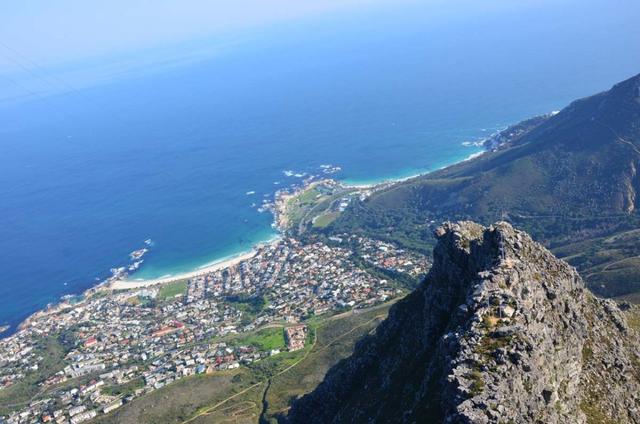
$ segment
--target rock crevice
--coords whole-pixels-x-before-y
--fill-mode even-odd
[[[368,422],[524,423],[583,423],[606,419],[612,422],[640,422],[639,410],[638,355],[635,334],[614,302],[597,299],[587,290],[574,268],[556,258],[541,245],[507,223],[501,222],[487,228],[471,222],[446,223],[435,232],[438,242],[434,251],[434,266],[421,286],[391,309],[389,316],[379,327],[374,335],[359,341],[352,356],[334,366],[317,389],[295,402],[286,420],[291,423]]]

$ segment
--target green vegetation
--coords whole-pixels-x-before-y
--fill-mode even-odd
[[[258,314],[263,311],[268,307],[268,301],[265,295],[257,295],[239,294],[225,297],[225,301],[231,304],[235,308],[243,313],[243,324],[248,324],[254,321]]]
[[[44,359],[37,370],[31,372],[23,379],[14,385],[0,391],[0,416],[18,408],[23,406],[44,393],[44,391],[38,384],[54,374],[60,369],[64,368],[64,358],[66,351],[58,337],[50,336],[39,341],[36,354],[41,355]]]
[[[442,221],[471,220],[487,225],[504,218],[546,245],[556,254],[578,268],[590,288],[599,295],[612,297],[640,292],[640,214],[636,211],[628,213],[623,202],[612,195],[620,187],[619,182],[631,177],[621,170],[626,157],[619,145],[609,140],[586,145],[574,146],[560,152],[550,151],[556,138],[563,140],[566,135],[555,128],[546,132],[544,140],[521,138],[519,146],[485,154],[476,160],[464,162],[424,176],[402,182],[376,192],[365,201],[353,200],[351,207],[326,226],[314,229],[326,235],[345,233],[354,233],[390,242],[405,248],[429,254],[436,243],[432,232]],[[598,169],[586,178],[585,162]],[[612,173],[601,171],[610,168]]]
[[[141,378],[137,378],[123,384],[105,387],[102,389],[102,393],[107,395],[114,396],[126,396],[132,394],[137,390],[144,387],[144,382]]]
[[[301,395],[314,389],[323,378],[329,368],[343,358],[351,354],[356,341],[373,330],[387,314],[390,304],[385,304],[358,313],[348,312],[318,321],[306,322],[310,329],[310,333],[315,332],[315,343],[307,356],[294,367],[272,379],[266,395],[267,409],[262,418],[266,420],[275,418],[289,407],[292,400]]]
[[[283,327],[277,327],[273,328],[268,328],[260,330],[247,336],[241,337],[232,341],[234,344],[243,345],[252,345],[264,351],[269,351],[275,349],[284,349],[286,346],[284,335]]]
[[[304,350],[293,352],[285,352],[262,360],[236,370],[216,372],[210,375],[201,375],[185,378],[133,401],[109,415],[98,418],[97,423],[139,424],[163,422],[169,424],[183,424],[240,423],[275,422],[276,417],[288,408],[294,398],[315,388],[323,378],[327,370],[338,361],[350,354],[356,341],[374,329],[386,315],[391,303],[353,313],[349,312],[332,316],[315,317],[305,322],[310,327],[308,343]],[[273,343],[277,332],[283,344],[283,331],[280,327],[260,330],[244,338],[243,343],[251,340],[262,343]]]
[[[497,349],[506,347],[510,345],[512,341],[512,336],[497,337],[493,335],[485,335],[479,342],[476,347],[474,352],[487,356],[491,356]]]
[[[586,342],[583,346],[582,351],[582,359],[585,364],[589,363],[593,358],[593,351],[590,345],[590,342]]]
[[[188,280],[182,280],[176,282],[164,285],[160,289],[157,298],[161,301],[174,298],[178,295],[182,295],[186,294],[187,290]]]
[[[237,375],[244,375],[247,370],[238,370],[234,372],[221,372],[211,375],[202,374],[181,379],[168,386],[136,399],[113,413],[96,419],[94,423],[107,424],[170,423],[181,423],[190,417],[199,409],[210,403],[215,403],[248,386],[247,382],[241,381],[233,384],[232,379]]]
[[[88,297],[93,300],[104,298],[107,297],[110,293],[109,291],[105,290],[98,290],[96,291],[95,291]]]
[[[587,420],[587,424],[616,424],[616,421],[608,417],[603,411],[602,407],[596,402],[592,399],[584,400],[580,403],[580,408],[585,415]]]
[[[312,227],[318,229],[325,228],[341,215],[338,209],[340,199],[350,196],[359,190],[354,188],[350,188],[323,182],[311,185],[305,190],[288,200],[287,209],[288,226],[290,230],[299,235],[305,232],[307,229]]]
[[[304,349],[299,351],[291,352],[283,352],[260,361],[252,363],[247,366],[252,372],[250,381],[254,383],[261,382],[279,375],[277,374],[300,361],[304,356],[306,352]]]
[[[586,281],[590,289],[601,296],[614,297],[621,297],[634,303],[638,303],[640,298],[633,294],[640,291],[640,230],[629,229],[623,224],[619,231],[615,231],[605,236],[591,237],[580,241],[561,244],[551,247],[554,253],[576,267]],[[637,225],[632,222],[638,217],[632,215],[628,217],[629,225]]]
[[[136,306],[140,305],[141,301],[139,296],[133,296],[129,298],[126,301],[127,304],[132,306]]]
[[[637,331],[640,331],[640,311],[637,306],[634,306],[634,307],[625,312],[625,317],[628,324],[631,328]]]
[[[482,378],[482,374],[477,370],[473,370],[468,377],[473,381],[470,388],[470,396],[472,397],[476,396],[480,394],[484,391],[485,384]]]
[[[351,258],[358,267],[365,270],[371,275],[380,279],[385,279],[400,289],[410,291],[414,290],[420,283],[423,277],[415,278],[407,274],[381,268],[369,263],[362,259],[358,250],[353,248],[354,254]]]
[[[377,190],[366,200],[353,199],[351,206],[327,226],[318,226],[313,230],[326,234],[354,233],[395,243],[400,246],[429,254],[435,243],[432,232],[442,221],[471,220],[487,225],[500,220],[507,220],[547,246],[560,257],[565,258],[580,271],[591,289],[601,296],[621,296],[640,292],[640,217],[636,197],[638,182],[630,162],[638,150],[636,132],[630,132],[635,118],[628,109],[626,89],[617,89],[584,99],[554,118],[543,117],[526,121],[504,132],[501,137],[505,144],[495,151],[488,152],[473,160],[467,161]],[[622,143],[619,134],[627,134],[631,141]],[[576,137],[576,128],[580,128],[581,137]]]
[[[325,228],[331,223],[339,216],[339,212],[327,212],[314,218],[313,223],[313,227],[318,228]]]
[[[322,199],[323,195],[317,188],[317,186],[312,186],[289,200],[287,204],[287,213],[290,225],[294,226],[298,225],[302,221],[303,221],[307,213]]]

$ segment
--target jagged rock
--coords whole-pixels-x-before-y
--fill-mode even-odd
[[[446,223],[434,232],[439,241],[434,251],[434,264],[424,283],[411,294],[392,307],[388,317],[371,336],[359,341],[351,357],[340,362],[328,372],[324,381],[311,393],[294,402],[286,421],[293,423],[354,423],[369,422],[392,423],[579,423],[609,421],[613,423],[638,422],[639,365],[636,333],[629,328],[623,315],[614,302],[596,299],[586,288],[574,268],[559,260],[527,235],[502,222],[486,228],[472,222]]]

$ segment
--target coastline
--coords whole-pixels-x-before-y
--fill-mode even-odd
[[[277,235],[266,240],[258,243],[249,251],[243,252],[202,265],[193,270],[170,276],[142,280],[130,279],[106,281],[87,291],[96,290],[122,290],[133,289],[165,284],[195,277],[234,266],[255,256],[257,247],[279,242],[282,238],[287,226],[286,213],[286,204],[291,198],[315,185],[329,181],[347,188],[352,188],[366,190],[378,190],[393,184],[413,179],[450,166],[476,158],[489,151],[483,144],[490,136],[474,145],[478,147],[482,146],[480,150],[465,156],[463,159],[456,160],[437,167],[415,172],[407,176],[385,177],[364,183],[352,182],[348,180],[339,180],[331,178],[323,178],[310,181],[292,192],[285,191],[277,192],[270,210],[273,216],[272,227],[277,230]]]
[[[204,265],[192,271],[155,279],[143,280],[130,280],[130,279],[110,281],[103,289],[110,290],[126,290],[165,284],[192,278],[228,268],[237,265],[242,262],[253,258],[257,252],[255,248],[247,252],[240,253],[229,258],[219,260],[207,265]],[[267,242],[257,244],[260,245],[266,245],[279,242],[281,237],[277,237]]]
[[[272,227],[277,230],[278,235],[262,242],[257,243],[251,250],[244,252],[203,265],[193,270],[174,275],[152,279],[141,280],[129,279],[108,281],[93,288],[104,290],[123,290],[140,288],[166,284],[203,275],[228,268],[250,259],[256,255],[258,246],[267,245],[279,242],[282,238],[287,226],[286,215],[286,205],[289,199],[293,198],[299,193],[308,189],[313,186],[327,181],[331,181],[347,188],[353,188],[365,190],[377,190],[393,184],[413,179],[450,166],[477,158],[489,150],[483,145],[484,139],[475,146],[482,146],[481,150],[473,153],[460,160],[456,160],[433,169],[429,169],[406,176],[385,178],[368,183],[353,183],[343,180],[337,180],[330,178],[325,178],[311,181],[305,184],[300,188],[292,192],[277,192],[271,211],[273,218]]]
[[[130,290],[165,284],[196,277],[231,267],[254,257],[257,253],[257,247],[277,243],[281,240],[281,235],[270,239],[264,242],[258,243],[249,251],[240,253],[202,266],[192,271],[178,274],[177,275],[145,280],[125,280],[114,278],[110,278],[101,282],[78,295],[81,299],[78,303],[71,304],[64,296],[59,302],[51,304],[44,308],[33,313],[20,323],[15,330],[7,334],[0,331],[0,340],[9,338],[20,331],[27,327],[32,320],[36,318],[56,313],[66,308],[82,304],[91,296],[101,292],[110,292],[120,290]],[[5,333],[13,329],[7,326]]]
[[[286,229],[286,219],[279,209],[286,206],[287,201],[306,189],[310,186],[329,180],[344,187],[375,191],[396,183],[405,181],[466,161],[471,160],[489,151],[485,145],[477,144],[482,146],[482,150],[471,154],[462,159],[456,160],[438,167],[417,172],[407,176],[384,178],[367,183],[350,182],[346,180],[337,180],[329,178],[310,181],[300,188],[292,192],[285,191],[281,193],[276,192],[274,201],[270,210],[273,216],[273,222],[272,227],[277,230],[278,235],[262,242],[258,242],[251,250],[205,264],[191,271],[169,276],[143,280],[110,278],[102,281],[78,295],[83,299],[75,304],[81,304],[89,297],[99,292],[118,290],[129,290],[167,284],[174,282],[191,278],[232,267],[255,256],[257,252],[257,247],[279,242],[282,238]],[[0,340],[10,337],[24,328],[33,318],[58,312],[59,310],[73,306],[63,297],[61,300],[33,313],[15,328],[9,327],[4,332],[0,332]]]
[[[464,157],[464,158],[452,161],[445,164],[422,170],[415,170],[408,175],[389,177],[390,178],[384,177],[376,179],[360,181],[356,180],[339,180],[339,183],[348,188],[367,189],[373,189],[392,184],[407,181],[454,165],[475,159],[490,150],[483,144],[478,144],[477,146],[482,148],[480,150]],[[491,138],[491,136],[482,140],[481,143]]]

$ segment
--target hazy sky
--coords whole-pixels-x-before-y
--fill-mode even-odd
[[[20,0],[0,2],[0,72],[20,71],[20,65],[16,63],[16,51],[40,64],[51,65],[128,52],[177,43],[195,38],[246,32],[254,29],[312,16],[337,12],[342,10],[363,8],[391,2],[390,0],[244,0],[222,1],[200,0],[120,0],[98,1],[76,0]]]
[[[417,21],[420,28],[443,27],[461,37],[472,36],[458,18],[462,15],[481,22],[495,12],[520,15],[543,8],[566,9],[578,15],[589,5],[623,15],[634,16],[639,6],[636,0],[339,0],[48,0],[9,0],[0,2],[0,100],[33,96],[71,87],[79,88],[120,75],[130,75],[137,69],[145,69],[162,62],[174,63],[235,48],[239,44],[247,44],[274,29],[285,42],[293,33],[279,30],[292,24],[312,34],[316,31],[334,33],[338,43],[343,31],[356,27],[369,19],[366,32],[358,35],[365,41],[371,37],[387,37],[380,23],[389,31],[388,22],[402,29],[409,19]],[[518,34],[504,34],[510,38]]]
[[[432,11],[444,10],[456,13],[482,13],[493,8],[510,8],[550,2],[547,0],[518,0],[517,5],[511,0],[380,0],[91,0],[11,0],[0,2],[0,74],[20,71],[19,55],[46,66],[91,60],[210,37],[242,37],[254,30],[329,15],[344,15],[359,16],[383,7],[395,14],[411,5]]]

